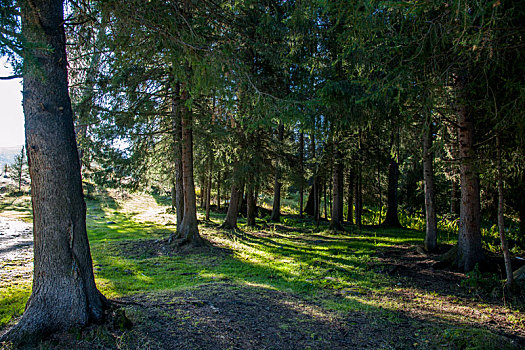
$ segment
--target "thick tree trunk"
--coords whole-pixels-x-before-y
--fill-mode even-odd
[[[433,157],[432,144],[433,140],[432,125],[430,117],[427,117],[423,133],[423,166],[424,184],[425,202],[426,224],[426,231],[424,243],[426,250],[430,252],[437,250],[437,225],[435,201],[434,182]]]
[[[349,170],[348,182],[347,203],[348,207],[347,216],[347,221],[351,224],[353,224],[353,220],[354,190],[354,181],[355,175],[353,167]]]
[[[241,196],[241,191],[235,182],[232,186],[230,200],[225,220],[221,226],[221,228],[232,230],[237,228],[237,221],[239,209],[239,199]]]
[[[63,0],[21,2],[22,32],[32,58],[24,60],[24,96],[23,105],[25,118],[26,144],[31,180],[31,191],[33,208],[34,260],[33,289],[22,318],[0,341],[10,340],[16,343],[31,342],[48,333],[103,320],[107,301],[97,289],[95,284],[90,251],[86,230],[86,206],[83,197],[79,157],[73,124],[73,118],[68,89],[63,12]]]
[[[270,221],[275,222],[280,222],[280,215],[281,193],[282,184],[281,181],[281,171],[280,166],[276,163],[275,176],[274,189],[274,193],[272,211],[270,218]],[[280,124],[278,128],[278,138],[279,144],[280,146],[284,138],[284,125]]]
[[[497,156],[498,178],[498,226],[502,250],[504,258],[507,280],[506,284],[509,288],[513,283],[513,273],[511,263],[511,258],[505,233],[504,228],[504,205],[503,182],[503,171],[501,155],[501,142],[499,134],[497,136]]]
[[[251,227],[255,227],[256,225],[256,199],[255,192],[253,186],[254,185],[248,185],[247,188],[246,199],[247,197],[247,225]]]
[[[461,189],[460,218],[457,258],[456,264],[459,269],[466,272],[472,270],[476,264],[481,263],[484,258],[481,241],[480,220],[481,220],[480,207],[480,201],[479,178],[476,168],[476,160],[474,146],[474,126],[472,117],[465,104],[465,100],[464,95],[466,87],[466,80],[462,77],[458,77],[456,83],[461,100],[458,104],[457,112],[458,122],[458,131]]]
[[[344,206],[344,167],[342,154],[340,150],[337,141],[334,144],[334,154],[333,177],[333,189],[332,194],[333,194],[331,222],[330,225],[332,229],[337,230],[345,230],[342,224],[344,220],[344,216],[343,212]]]
[[[204,241],[199,234],[197,217],[196,212],[196,200],[193,167],[193,159],[192,112],[185,107],[181,109],[182,119],[182,158],[183,176],[184,198],[184,213],[179,234],[182,241],[178,242],[178,245],[186,244],[190,244],[194,246],[200,246],[204,244]],[[184,91],[182,95],[182,100],[186,101],[189,97],[188,91]]]
[[[398,162],[393,158],[391,158],[389,166],[388,182],[387,205],[387,211],[384,222],[381,224],[385,226],[396,227],[401,227],[398,217],[398,190],[399,168]]]

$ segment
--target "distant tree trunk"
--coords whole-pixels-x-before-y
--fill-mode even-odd
[[[455,179],[452,178],[451,181],[451,187],[450,206],[450,213],[453,217],[454,216],[457,214],[456,206],[457,208],[457,194],[456,196],[457,191],[457,187]]]
[[[251,184],[247,186],[247,191],[246,195],[247,201],[247,225],[251,227],[255,227],[256,225],[256,198],[254,188],[255,187]]]
[[[303,217],[303,213],[304,183],[304,134],[302,131],[299,136],[299,150],[300,172],[300,177],[299,198],[299,215],[301,219]]]
[[[203,174],[200,180],[201,185],[200,186],[200,208],[203,209],[205,208],[206,198],[207,191],[207,187],[206,174]]]
[[[452,158],[452,162],[450,171],[451,175],[451,182],[450,205],[450,214],[452,217],[457,216],[458,212],[458,208],[457,183],[456,175],[457,173],[456,164],[459,160],[458,149],[458,144],[457,139],[458,131],[456,126],[450,126],[449,131],[453,136],[453,140],[451,140],[450,149],[451,156]]]
[[[501,155],[501,142],[499,134],[497,136],[497,154],[498,186],[498,226],[502,250],[504,258],[507,280],[506,284],[509,288],[513,283],[513,273],[511,263],[511,258],[505,233],[504,228],[504,205],[503,182],[503,171]]]
[[[282,184],[281,181],[281,171],[280,166],[276,163],[275,176],[274,189],[274,193],[272,211],[270,218],[270,221],[275,222],[279,222],[280,220],[281,191]],[[278,127],[278,137],[279,145],[281,145],[284,138],[284,125],[281,123]]]
[[[206,204],[206,215],[205,220],[208,221],[210,220],[210,214],[211,194],[212,183],[213,163],[213,156],[212,151],[210,148],[209,157],[208,176],[207,183]]]
[[[241,191],[235,181],[232,185],[230,200],[225,220],[221,226],[221,228],[232,230],[237,228],[237,221],[239,209],[239,199],[241,196]]]
[[[197,217],[196,212],[196,200],[193,167],[193,138],[192,134],[193,122],[192,123],[193,116],[191,111],[184,106],[181,111],[182,115],[182,159],[183,175],[184,197],[184,214],[179,235],[182,240],[177,245],[190,244],[194,246],[200,246],[204,244],[204,241],[199,234]],[[189,93],[185,90],[182,95],[182,100],[185,101],[189,98]]]
[[[426,250],[430,252],[437,250],[437,225],[435,201],[434,182],[433,157],[432,145],[433,141],[433,137],[431,117],[427,115],[423,133],[423,162],[425,203],[426,223],[426,233],[424,243]]]
[[[176,182],[172,181],[171,192],[171,210],[174,211],[176,210],[176,188],[175,183]]]
[[[83,196],[79,157],[73,124],[73,116],[68,89],[67,67],[62,0],[51,0],[43,1],[21,2],[22,33],[25,41],[28,58],[24,60],[23,77],[23,105],[25,120],[26,141],[31,181],[31,193],[33,206],[34,268],[32,292],[21,320],[14,327],[1,337],[0,341],[11,341],[16,344],[33,342],[45,334],[85,325],[89,322],[98,322],[104,320],[104,310],[109,304],[95,285],[89,244],[86,229],[86,207]]]
[[[349,172],[348,181],[347,204],[348,202],[347,221],[351,224],[353,224],[353,213],[354,191],[354,184],[355,176],[354,169],[352,166]]]
[[[379,208],[378,219],[378,225],[382,224],[381,223],[382,217],[382,197],[381,178],[381,163],[382,162],[378,161],[377,175],[378,195],[379,202],[378,204]]]
[[[177,235],[180,232],[184,214],[184,194],[183,177],[182,154],[182,114],[181,109],[180,92],[180,83],[176,83],[172,92],[172,103],[171,107],[172,109],[171,114],[172,118],[173,140],[174,146],[173,150],[174,154],[175,180],[175,194],[174,199],[172,196],[172,202],[175,201],[177,225]],[[170,239],[170,241],[174,239],[176,235],[173,235]]]
[[[220,212],[221,206],[221,173],[220,169],[218,173],[217,188],[217,210],[219,210]]]
[[[330,225],[332,229],[337,230],[345,230],[342,224],[344,220],[344,216],[343,212],[344,204],[343,197],[344,199],[344,168],[342,152],[339,148],[340,146],[337,141],[334,144],[334,154],[333,177],[333,196],[331,221]]]
[[[387,211],[384,222],[381,224],[385,226],[396,227],[401,227],[398,217],[398,190],[399,168],[398,163],[393,156],[390,161],[389,167],[388,182],[387,205]]]
[[[361,228],[362,224],[362,209],[363,205],[362,200],[362,168],[361,164],[358,164],[357,175],[355,185],[355,196],[356,200],[355,215],[355,222],[358,227]]]
[[[473,119],[465,104],[466,80],[464,77],[456,77],[456,87],[460,96],[460,101],[457,109],[459,150],[460,168],[461,190],[460,219],[457,255],[457,259],[456,264],[459,269],[466,272],[472,270],[476,264],[481,263],[484,258],[481,241],[480,220],[481,222],[480,205],[479,176],[476,170],[476,164],[474,144],[474,128]]]

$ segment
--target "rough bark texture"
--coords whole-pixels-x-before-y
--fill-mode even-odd
[[[426,231],[424,243],[426,250],[430,252],[435,251],[437,247],[437,225],[435,201],[434,180],[433,159],[432,144],[433,138],[431,121],[428,116],[423,135],[423,162],[425,203],[426,225]]]
[[[465,271],[471,271],[477,263],[481,263],[484,258],[481,241],[480,221],[481,217],[480,210],[480,202],[479,179],[475,164],[474,135],[474,127],[472,116],[467,109],[463,95],[466,88],[465,78],[457,77],[456,85],[459,95],[462,97],[458,104],[457,110],[460,171],[461,194],[460,213],[460,219],[457,258],[456,264],[459,269]]]
[[[231,229],[237,229],[237,221],[239,209],[239,199],[241,196],[241,192],[237,184],[234,183],[232,186],[230,200],[227,213],[225,220],[221,226],[221,228],[233,230]]]
[[[281,193],[281,189],[282,185],[281,180],[281,170],[278,164],[276,164],[275,174],[274,191],[272,211],[270,218],[271,222],[280,222],[280,215]],[[279,145],[281,144],[284,138],[284,125],[280,124],[278,128],[278,137]]]
[[[247,188],[246,196],[247,202],[247,225],[252,227],[256,226],[256,198],[254,189],[252,185],[248,185]]]
[[[344,216],[343,212],[344,206],[344,169],[343,160],[342,154],[338,146],[339,146],[336,141],[334,144],[334,154],[333,177],[333,188],[332,195],[333,195],[331,219],[330,225],[332,229],[337,230],[345,230],[342,224],[344,220]]]
[[[193,169],[193,147],[192,124],[192,112],[186,108],[181,108],[182,120],[182,160],[183,176],[184,198],[184,214],[179,232],[179,237],[183,240],[177,244],[190,244],[194,246],[199,246],[205,244],[199,233],[196,212],[196,199]],[[185,100],[189,97],[187,92],[184,90],[182,100]]]
[[[33,290],[22,318],[1,340],[10,340],[16,343],[30,342],[48,333],[103,320],[107,301],[97,289],[94,281],[91,255],[86,230],[86,208],[82,191],[79,156],[76,144],[71,104],[68,92],[67,67],[63,21],[63,4],[61,0],[47,1],[35,0],[30,3],[23,1],[21,8],[23,36],[32,47],[47,47],[29,49],[34,59],[26,59],[24,66],[23,106],[25,118],[26,142],[30,173],[33,210],[34,260]]]
[[[398,190],[399,168],[398,162],[393,158],[391,158],[389,166],[388,182],[387,203],[387,212],[384,220],[382,225],[393,227],[401,227],[398,217]]]
[[[497,139],[497,155],[498,177],[498,226],[502,250],[504,258],[507,280],[506,285],[510,287],[513,283],[513,274],[511,262],[511,258],[505,233],[504,228],[504,205],[503,182],[503,172],[501,156],[501,147],[500,138],[498,134]]]
[[[217,208],[220,212],[221,206],[221,174],[220,169],[218,173],[217,186]]]
[[[355,169],[351,168],[348,178],[348,182],[347,203],[348,208],[347,215],[347,221],[351,224],[353,224],[353,220],[354,190],[354,181],[355,175],[354,170]]]

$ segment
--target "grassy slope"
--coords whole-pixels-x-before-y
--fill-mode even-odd
[[[400,280],[378,271],[377,249],[418,244],[422,241],[422,232],[411,230],[367,229],[358,232],[349,227],[349,232],[344,235],[334,235],[330,232],[316,229],[311,223],[285,219],[285,225],[269,226],[253,231],[241,225],[244,233],[234,234],[216,229],[222,215],[213,215],[211,223],[201,224],[201,231],[209,240],[230,253],[218,254],[210,249],[186,254],[171,254],[155,248],[159,240],[166,238],[174,227],[175,218],[166,213],[162,201],[148,196],[136,196],[117,202],[107,195],[105,199],[88,201],[88,229],[98,286],[107,297],[116,298],[142,293],[153,294],[192,288],[219,281],[255,286],[297,294],[303,298],[317,303],[328,310],[344,311],[359,310],[374,314],[394,325],[399,321],[399,313],[405,308],[419,308],[418,303],[442,303],[441,297],[425,290],[411,290],[413,301],[390,297],[393,292],[407,292]],[[431,329],[426,329],[416,336],[416,341],[427,342],[440,338],[459,347],[466,346],[485,348],[491,343],[496,349],[502,345],[499,338],[487,330],[473,327],[471,322],[453,313],[440,313],[437,307],[435,313],[425,316],[440,321]],[[0,326],[5,326],[23,312],[23,307],[30,293],[30,281],[16,278],[6,283],[0,282]],[[27,206],[7,207],[3,209],[19,213],[18,217],[29,217],[29,210]],[[525,318],[522,313],[515,312],[516,327],[523,327]]]

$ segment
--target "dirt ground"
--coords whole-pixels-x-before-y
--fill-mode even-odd
[[[227,279],[222,279],[180,292],[148,293],[122,298],[114,302],[115,308],[107,324],[54,335],[40,346],[46,349],[271,349],[467,349],[458,340],[462,335],[461,326],[484,328],[498,335],[497,340],[486,339],[487,348],[525,348],[525,325],[512,323],[508,308],[486,295],[473,296],[460,287],[462,275],[451,271],[432,269],[435,257],[418,253],[412,245],[377,252],[379,273],[388,274],[397,280],[397,287],[382,293],[365,296],[396,312],[330,311],[323,306],[327,300],[346,297],[342,291],[320,290],[318,296],[309,298],[252,284],[237,284]],[[0,261],[4,267],[12,261],[25,261],[10,268],[8,273],[2,269],[1,277],[3,282],[16,275],[30,278],[32,265],[31,225],[0,217]],[[162,241],[152,241],[148,249],[167,251]],[[443,329],[453,326],[459,330],[448,337],[443,337]],[[222,248],[216,246],[217,254],[226,254]],[[431,292],[423,296],[421,290]]]
[[[32,262],[33,254],[32,245],[33,247],[32,225],[18,220],[0,217],[0,281],[4,284],[9,283],[10,280],[20,278],[29,280],[31,278],[33,265]]]

